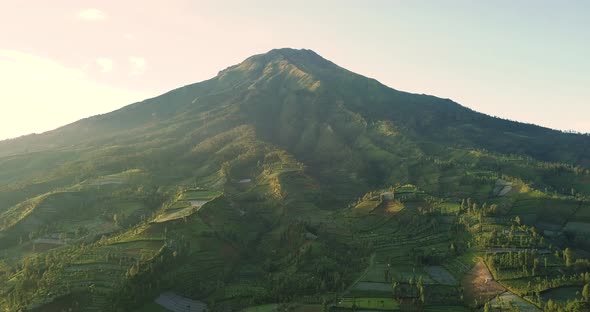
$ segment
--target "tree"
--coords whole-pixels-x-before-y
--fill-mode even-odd
[[[582,295],[585,301],[588,302],[590,301],[590,283],[587,283],[583,288]]]
[[[533,262],[532,276],[535,276],[538,270],[539,261],[536,257]]]
[[[421,283],[420,285],[419,283],[418,288],[419,294],[419,298],[421,303],[425,303],[425,293],[424,288]]]
[[[570,248],[566,248],[564,251],[563,255],[566,263],[566,266],[569,267],[573,264],[574,260],[573,257],[573,253],[571,249]]]
[[[491,310],[489,302],[486,302],[485,306],[484,304],[484,312],[490,312]]]
[[[327,312],[329,311],[329,307],[327,301],[324,299],[322,299],[322,310],[323,312]]]
[[[544,267],[546,270],[548,266],[548,262],[547,257],[544,257]]]
[[[395,298],[396,297],[399,284],[400,283],[396,282],[395,283],[394,282],[392,286],[393,290],[393,294]]]
[[[549,299],[546,306],[546,311],[554,311],[556,308],[554,301],[551,299]]]

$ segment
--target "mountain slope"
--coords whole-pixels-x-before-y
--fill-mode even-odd
[[[327,167],[327,171],[362,175],[373,167],[383,167],[382,159],[394,149],[410,159],[420,155],[443,156],[449,147],[463,149],[484,149],[492,153],[521,155],[543,161],[588,166],[590,138],[493,118],[474,112],[451,101],[423,95],[416,95],[397,91],[341,68],[311,51],[303,50],[280,49],[252,57],[223,71],[213,79],[174,90],[161,96],[131,105],[111,113],[86,119],[47,133],[9,141],[0,142],[0,155],[21,154],[29,150],[28,157],[37,157],[29,153],[40,149],[44,164],[57,154],[59,159],[72,150],[102,147],[117,147],[144,142],[165,142],[180,148],[188,148],[207,137],[242,124],[255,126],[257,136],[285,148],[315,167],[322,168],[328,163],[342,168]],[[372,162],[373,155],[352,155],[359,145],[382,153]],[[11,173],[13,178],[30,172],[30,167]],[[395,139],[386,139],[379,131],[395,134]],[[375,185],[385,181],[386,177],[380,177],[370,183]],[[384,148],[377,140],[386,141],[390,146]]]
[[[21,152],[28,147],[34,149],[38,143],[42,146],[61,147],[74,145],[100,137],[110,136],[133,129],[144,129],[152,124],[170,120],[183,113],[207,111],[207,106],[233,98],[242,100],[258,96],[271,96],[274,100],[270,107],[264,107],[259,103],[248,109],[263,109],[267,115],[281,110],[275,105],[289,93],[295,92],[301,96],[306,95],[332,104],[341,102],[344,107],[371,120],[381,119],[390,120],[423,140],[437,141],[443,139],[448,143],[474,148],[483,148],[497,152],[523,154],[546,161],[588,165],[587,149],[588,137],[574,134],[567,134],[545,128],[490,117],[474,112],[451,101],[430,96],[405,93],[391,89],[375,81],[343,69],[308,50],[278,49],[265,54],[254,56],[237,65],[220,72],[218,76],[210,80],[180,88],[155,98],[131,105],[115,112],[86,119],[48,133],[2,142],[2,155]],[[557,147],[569,147],[567,154],[551,152]],[[322,109],[318,112],[327,112],[329,104],[319,102],[315,105]]]
[[[463,198],[498,205],[484,213],[504,219],[522,215],[530,225],[562,228],[583,209],[590,190],[590,138],[485,116],[444,98],[401,92],[344,69],[307,50],[279,49],[255,56],[226,69],[210,80],[186,86],[104,115],[91,117],[43,134],[0,142],[0,273],[7,277],[0,290],[6,299],[0,303],[10,307],[46,307],[47,299],[67,300],[73,294],[88,301],[88,310],[104,310],[136,306],[171,288],[191,297],[232,302],[229,309],[248,303],[277,302],[318,293],[336,295],[354,280],[375,251],[378,260],[410,261],[408,254],[398,255],[382,236],[421,237],[436,246],[467,246],[465,236],[448,234],[466,225],[442,223],[430,215],[445,205],[455,207]],[[569,215],[555,218],[556,212],[542,202],[565,209]],[[421,249],[420,241],[408,242],[413,254]],[[389,194],[409,199],[401,202],[387,201]],[[113,276],[104,281],[103,271]],[[473,213],[470,207],[457,212]]]

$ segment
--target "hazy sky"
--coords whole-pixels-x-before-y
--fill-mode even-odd
[[[396,89],[450,98],[473,109],[493,115],[557,128],[590,132],[590,1],[513,1],[429,1],[411,0],[355,1],[337,0],[260,1],[108,0],[94,1],[66,0],[0,1],[0,139],[51,129],[90,115],[106,112],[180,86],[210,78],[220,70],[237,63],[251,55],[281,47],[308,48],[348,69],[376,79]]]

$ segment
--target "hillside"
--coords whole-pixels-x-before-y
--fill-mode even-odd
[[[489,267],[500,288],[536,309],[546,304],[555,290],[570,286],[568,294],[579,292],[588,271],[588,225],[590,185],[590,137],[485,116],[447,99],[398,91],[342,68],[309,50],[279,49],[251,57],[204,82],[189,85],[103,115],[88,118],[49,132],[0,142],[0,279],[0,306],[11,312],[25,307],[37,311],[85,310],[106,311],[141,309],[155,300],[173,300],[170,292],[207,304],[211,310],[229,311],[260,304],[329,306],[333,309],[355,309],[358,305],[379,310],[396,310],[408,305],[432,309],[451,306],[449,311],[492,304],[494,295],[463,294],[473,268]],[[526,283],[544,277],[544,289],[534,290]],[[565,248],[574,252],[579,264],[566,263]],[[526,274],[502,256],[521,259]],[[542,270],[530,271],[536,261],[549,261]],[[558,275],[578,277],[558,283]],[[448,297],[467,299],[444,301]]]

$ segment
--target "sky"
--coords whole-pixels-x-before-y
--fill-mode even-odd
[[[478,111],[499,117],[537,124],[556,129],[590,133],[590,1],[498,0],[493,1],[355,0],[242,1],[134,0],[24,0],[0,2],[0,139],[47,131],[85,117],[108,112],[181,86],[211,78],[221,70],[253,55],[284,47],[311,49],[342,67],[375,79],[395,89],[447,98]]]

